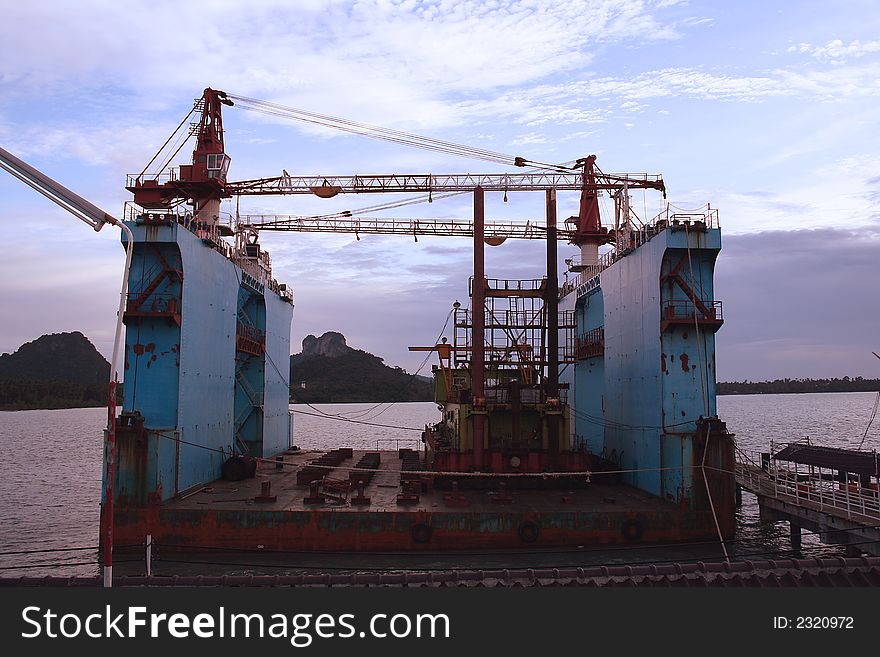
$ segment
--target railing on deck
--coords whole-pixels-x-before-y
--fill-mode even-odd
[[[259,356],[263,354],[265,350],[265,333],[255,327],[244,324],[241,321],[237,322],[236,342],[236,349],[241,352],[247,353],[252,355]]]
[[[586,332],[583,336],[577,338],[576,344],[577,356],[578,360],[604,355],[605,348],[604,337],[604,327],[599,327]]]
[[[384,439],[376,439],[376,450],[380,452],[381,448],[380,445],[384,443],[389,444],[393,443],[395,451],[401,449],[401,444],[411,446],[417,451],[421,450],[422,443],[421,439],[414,438],[406,439],[395,439],[388,438]]]
[[[509,388],[505,386],[490,386],[485,389],[485,396],[487,403],[498,404],[506,404],[511,403],[511,397]],[[530,405],[536,405],[544,403],[548,401],[544,392],[538,388],[522,387],[519,392],[521,404]],[[568,402],[568,390],[565,388],[559,388],[558,395],[560,405],[564,407]]]
[[[655,228],[658,232],[668,226],[675,227],[688,227],[693,226],[698,229],[705,228],[716,228],[720,227],[719,214],[718,210],[707,206],[705,210],[687,211],[680,211],[668,205],[666,210],[657,215],[652,222]]]
[[[176,223],[197,236],[227,258],[231,260],[261,283],[267,286],[286,302],[293,303],[293,295],[286,285],[271,277],[271,264],[269,254],[262,250],[255,258],[238,252],[221,238],[234,234],[232,216],[228,213],[221,213],[218,223],[213,225],[196,221],[190,212],[182,212],[176,208],[159,211],[144,210],[132,202],[126,202],[124,208],[124,220],[145,225],[168,225]]]
[[[491,291],[498,292],[502,291],[514,293],[518,292],[523,293],[535,293],[545,288],[546,284],[546,279],[504,279],[486,278],[487,291]],[[469,295],[473,295],[473,277],[469,277]]]
[[[880,522],[880,492],[876,481],[864,487],[850,475],[846,481],[839,481],[839,472],[833,469],[778,461],[738,450],[739,459],[736,465],[736,480],[739,485],[754,493],[783,500],[798,505],[809,506],[816,510],[843,515],[847,518]]]
[[[132,292],[127,295],[125,313],[134,316],[148,316],[152,315],[159,316],[176,314],[181,312],[180,304],[180,300],[177,295],[168,293],[156,293],[150,294],[145,301],[139,301],[140,292]]]
[[[692,211],[676,211],[668,205],[666,210],[655,217],[652,222],[638,228],[618,231],[614,249],[600,254],[597,263],[584,263],[580,257],[575,257],[565,260],[570,272],[577,273],[577,278],[566,287],[574,289],[593,279],[617,260],[642,245],[667,228],[676,229],[690,229],[697,231],[719,227],[719,210],[708,207],[704,210]]]
[[[662,312],[661,317],[665,320],[688,320],[693,322],[696,317],[697,322],[710,321],[723,321],[722,302],[718,300],[701,300],[696,304],[690,300],[665,300],[662,305]]]

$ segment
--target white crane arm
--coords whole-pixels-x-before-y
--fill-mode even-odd
[[[77,194],[0,147],[0,167],[92,227],[97,232],[107,223],[115,225],[119,223],[116,219]]]

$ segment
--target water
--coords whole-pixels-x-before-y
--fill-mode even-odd
[[[0,437],[4,447],[0,470],[0,576],[27,575],[98,575],[97,554],[102,445],[105,408],[0,412]],[[861,441],[874,403],[875,393],[822,393],[818,394],[721,396],[717,399],[719,416],[727,422],[729,430],[735,433],[738,446],[746,452],[766,451],[771,441],[778,443],[809,438],[814,443],[855,449]],[[329,449],[341,446],[390,449],[417,444],[421,427],[439,418],[436,404],[425,402],[392,404],[295,405],[293,442],[303,449]],[[411,557],[353,555],[342,567],[355,569],[412,567],[416,568],[532,566],[536,567],[675,560],[718,560],[722,555],[719,544],[710,542],[704,545],[647,547],[612,550],[574,550],[506,553],[484,556],[455,555],[453,562],[445,555]],[[805,531],[801,553],[790,552],[787,523],[760,522],[755,497],[744,492],[744,505],[737,510],[737,534],[729,549],[735,558],[843,556],[843,547],[822,545],[816,538]],[[200,556],[179,559],[199,564],[160,561],[155,564],[156,573],[277,573],[327,569],[326,556],[296,555],[294,564],[268,565],[252,556],[235,559]],[[139,557],[117,558],[117,572],[140,574],[143,566]],[[869,430],[863,449],[880,449],[880,420]],[[23,554],[9,553],[79,547],[85,550]]]

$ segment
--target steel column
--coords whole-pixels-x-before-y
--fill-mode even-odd
[[[547,358],[546,395],[548,399],[559,400],[559,346],[558,297],[559,291],[557,270],[556,205],[556,190],[550,188],[546,193],[547,255],[545,302],[548,335],[547,342]],[[548,446],[552,467],[555,467],[560,448],[559,439],[559,416],[554,413],[547,414]]]
[[[485,297],[486,289],[484,247],[484,231],[485,219],[484,192],[482,187],[475,187],[474,192],[474,271],[472,297],[473,326],[472,331],[472,387],[473,429],[473,468],[478,471],[483,467],[483,445],[485,434],[485,357],[484,347],[485,331]]]

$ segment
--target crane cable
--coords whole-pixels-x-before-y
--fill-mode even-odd
[[[147,170],[157,159],[165,148],[175,137],[188,120],[200,105],[200,100],[193,105],[193,107],[176,128],[147,164],[137,178],[144,176]],[[189,133],[183,141],[160,169],[160,174],[162,169],[169,164],[171,159],[175,156],[193,133]]]
[[[305,402],[305,405],[321,414],[321,416],[359,423],[367,423],[364,421],[374,419],[383,414],[398,402],[395,401],[391,402],[379,402],[366,409],[360,409],[355,411],[335,413],[327,413],[309,403]],[[432,352],[428,352],[423,361],[407,381],[406,386],[409,387],[427,363],[431,356]],[[435,345],[439,343],[448,325],[449,321],[453,314],[454,310],[450,310],[442,327],[435,341]],[[390,428],[399,428],[409,430],[422,430],[409,427],[395,427],[387,425],[378,425]],[[386,408],[374,414],[371,413],[385,404],[389,404]],[[293,410],[295,413],[301,411]]]
[[[489,161],[501,164],[523,166],[524,159],[497,152],[404,132],[299,109],[270,102],[233,94],[227,94],[229,98],[245,109],[273,116],[292,119],[321,126],[392,142],[445,153]]]
[[[877,415],[878,411],[878,406],[880,406],[880,391],[878,391],[868,423],[863,436],[857,448],[855,449],[859,450],[861,449],[868,435],[870,429]]]

